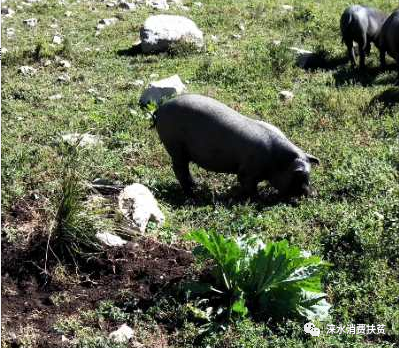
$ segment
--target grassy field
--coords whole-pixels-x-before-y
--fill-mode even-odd
[[[2,303],[2,347],[10,347],[10,333],[15,333],[23,347],[48,347],[43,341],[43,328],[54,346],[60,346],[62,334],[80,347],[123,347],[107,340],[108,331],[125,322],[134,328],[136,340],[150,347],[395,347],[399,342],[399,106],[390,95],[398,95],[395,70],[380,71],[377,53],[375,46],[367,60],[367,72],[350,69],[349,63],[333,64],[345,55],[339,32],[339,18],[348,1],[203,0],[201,8],[190,1],[184,1],[189,11],[172,6],[167,13],[184,15],[194,20],[205,35],[206,45],[202,52],[149,55],[131,54],[129,50],[139,37],[139,29],[148,15],[159,12],[142,5],[130,13],[98,1],[59,1],[46,0],[16,9],[20,1],[8,0],[5,5],[17,11],[11,18],[2,17],[2,46],[9,51],[2,54],[2,252]],[[166,216],[166,222],[162,227],[150,226],[148,236],[163,250],[169,245],[190,249],[195,245],[182,241],[182,234],[197,228],[214,229],[228,236],[253,235],[268,241],[286,240],[317,255],[334,264],[323,282],[331,307],[331,320],[320,324],[322,336],[312,338],[303,331],[303,321],[286,319],[276,324],[249,318],[201,335],[201,327],[189,313],[187,303],[169,294],[138,308],[132,305],[134,296],[129,284],[113,283],[114,278],[95,278],[90,287],[103,291],[90,299],[83,284],[91,274],[61,258],[49,271],[54,284],[45,289],[26,275],[27,260],[41,271],[46,249],[41,249],[34,255],[30,252],[37,240],[46,239],[55,222],[66,174],[72,168],[80,189],[81,210],[90,217],[90,232],[121,224],[119,215],[112,213],[112,199],[101,209],[92,207],[90,199],[92,193],[86,185],[96,178],[105,178],[125,185],[140,181],[152,190]],[[295,144],[321,159],[321,165],[312,169],[312,181],[317,195],[294,204],[276,202],[269,186],[262,184],[260,198],[244,202],[231,199],[229,192],[236,184],[235,176],[211,173],[194,166],[192,170],[200,183],[197,201],[186,199],[175,179],[168,156],[151,125],[146,111],[139,108],[138,101],[144,86],[134,86],[134,80],[150,81],[178,74],[187,85],[188,91],[213,97],[244,114],[277,125]],[[58,141],[60,134],[69,132],[90,133],[101,137],[104,144],[70,153]],[[327,335],[326,324],[384,324],[384,335]],[[320,53],[329,64],[325,69],[306,70],[296,67],[290,45]],[[398,5],[396,0],[374,0],[366,2],[389,13]],[[95,35],[98,20],[117,16],[120,20]],[[296,95],[291,103],[282,103],[277,95],[280,90],[291,90]],[[31,65],[38,70],[32,77],[19,74],[18,67]],[[33,16],[38,19],[37,27],[29,28],[22,21]],[[64,72],[71,77],[70,83],[60,83],[56,78]],[[60,67],[57,57],[71,61],[71,68]],[[52,45],[56,32],[64,37],[62,45]],[[294,5],[294,12],[281,11],[281,4]],[[7,37],[6,28],[15,28],[15,36]],[[42,303],[46,295],[52,300],[47,306]],[[39,325],[38,317],[47,316],[46,322]],[[48,98],[61,93],[61,100]],[[282,40],[278,47],[273,40]]]

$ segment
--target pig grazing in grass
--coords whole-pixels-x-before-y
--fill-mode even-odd
[[[278,128],[262,121],[257,121],[244,116],[225,105],[211,98],[199,95],[187,94],[170,100],[159,107],[154,116],[155,120],[155,125],[161,140],[171,157],[175,174],[185,192],[191,194],[195,184],[189,171],[189,162],[194,162],[205,169],[218,172],[237,174],[243,192],[246,196],[256,194],[259,181],[267,180],[284,196],[295,196],[308,195],[310,191],[309,175],[310,176],[311,163],[319,164],[319,160],[315,157],[306,153],[290,142]]]
[[[361,69],[364,69],[365,65],[365,55],[370,53],[371,43],[372,42],[378,46],[379,44],[379,35],[382,27],[387,17],[387,15],[376,9],[358,5],[354,5],[347,8],[342,15],[341,18],[340,24],[342,39],[347,46],[349,58],[353,67],[356,65],[354,48],[353,47],[353,42],[356,42],[358,45],[360,60],[359,64]]]
[[[398,79],[397,84],[399,84],[399,9],[391,14],[387,19],[382,27],[379,40],[380,56],[381,64],[384,68],[385,64],[385,54],[386,52],[396,60],[398,67]]]

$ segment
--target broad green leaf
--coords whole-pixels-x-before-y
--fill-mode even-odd
[[[238,314],[243,317],[247,315],[248,311],[247,307],[245,305],[245,300],[243,297],[234,302],[231,308],[233,312],[237,313]]]

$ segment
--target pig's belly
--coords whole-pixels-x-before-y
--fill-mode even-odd
[[[216,148],[218,147],[199,151],[199,149],[190,149],[190,161],[195,163],[204,169],[216,172],[236,174],[239,168],[239,163],[237,154],[222,148]]]

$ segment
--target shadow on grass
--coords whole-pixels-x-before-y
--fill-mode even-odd
[[[383,109],[389,109],[397,105],[399,105],[399,87],[393,87],[386,90],[380,94],[375,96],[370,102],[368,106],[368,108],[372,108],[379,104],[382,105]]]
[[[120,56],[124,56],[133,57],[135,56],[145,54],[142,52],[141,43],[138,44],[134,45],[131,47],[127,49],[122,49],[117,51],[117,54]]]
[[[253,204],[256,210],[262,210],[266,207],[271,207],[280,204],[287,204],[297,206],[299,201],[296,199],[291,199],[281,195],[271,188],[267,187],[267,188],[262,187],[258,189],[258,194],[252,197],[243,197],[240,193],[240,188],[236,186],[226,191],[220,192],[216,192],[204,184],[199,184],[196,188],[193,195],[191,196],[186,195],[181,188],[178,183],[161,183],[156,188],[158,192],[156,195],[157,198],[169,204],[176,209],[185,206],[194,206],[201,207],[218,204],[226,207],[230,207],[239,204],[244,204],[248,203]]]

